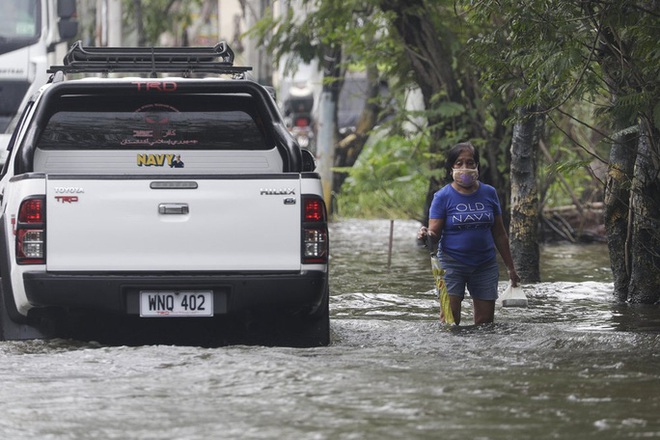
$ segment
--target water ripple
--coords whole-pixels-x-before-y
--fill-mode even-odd
[[[463,305],[463,326],[448,329],[438,321],[439,309],[433,289],[428,252],[414,243],[417,222],[394,222],[393,253],[389,253],[389,221],[342,221],[331,225],[332,253],[331,278],[331,346],[308,349],[235,345],[215,348],[158,345],[133,347],[109,346],[68,340],[0,342],[0,434],[4,438],[31,439],[206,439],[211,438],[396,439],[625,438],[648,438],[660,435],[660,314],[658,308],[624,305],[613,302],[611,279],[603,275],[602,247],[544,246],[544,283],[523,286],[530,302],[527,308],[497,308],[495,324],[470,326],[472,310],[469,299]]]

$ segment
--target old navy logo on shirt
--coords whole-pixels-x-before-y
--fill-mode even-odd
[[[452,214],[452,221],[457,229],[475,229],[484,228],[484,224],[489,228],[493,218],[493,214],[485,210],[485,205],[480,202],[475,203],[460,203],[456,205],[455,210],[459,212]]]

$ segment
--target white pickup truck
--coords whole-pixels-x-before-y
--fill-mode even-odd
[[[3,340],[56,336],[64,327],[70,333],[75,316],[111,316],[135,319],[145,328],[165,320],[181,323],[199,320],[245,319],[245,323],[267,321],[269,332],[286,334],[293,345],[325,345],[329,343],[328,232],[321,182],[311,153],[299,147],[285,127],[277,105],[268,89],[244,77],[249,68],[234,66],[232,50],[223,42],[212,48],[87,48],[76,42],[61,65],[51,67],[52,78],[29,103],[12,138],[0,182],[1,211],[0,226],[0,317]],[[97,77],[100,72],[139,75],[119,78]],[[84,78],[67,79],[73,73]]]

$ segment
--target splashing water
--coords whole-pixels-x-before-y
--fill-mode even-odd
[[[529,300],[529,308],[498,308],[494,325],[470,326],[472,310],[469,300],[463,306],[463,326],[449,329],[441,325],[427,250],[415,246],[416,222],[396,222],[389,268],[389,221],[352,221],[335,222],[331,227],[331,308],[333,343],[328,347],[301,349],[236,345],[217,348],[166,346],[111,347],[68,340],[0,342],[0,432],[3,438],[81,439],[85,438],[152,439],[156,438],[197,439],[220,438],[372,439],[427,438],[459,439],[564,438],[650,438],[660,436],[660,314],[657,307],[635,307],[614,304],[605,246],[546,245],[542,249],[544,283],[523,286]]]

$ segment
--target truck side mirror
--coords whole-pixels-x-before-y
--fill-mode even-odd
[[[75,37],[78,32],[78,23],[76,19],[77,11],[76,0],[57,0],[57,14],[60,19],[58,23],[58,31],[61,40],[69,40]]]
[[[58,0],[57,5],[57,13],[59,18],[64,19],[69,19],[75,15],[76,15],[76,0]]]
[[[68,40],[73,38],[77,35],[78,31],[78,22],[74,20],[66,19],[61,19],[58,23],[58,30],[61,40]]]
[[[313,154],[309,150],[305,149],[301,149],[302,157],[302,172],[312,172],[316,169],[317,163],[316,165],[316,160]]]

